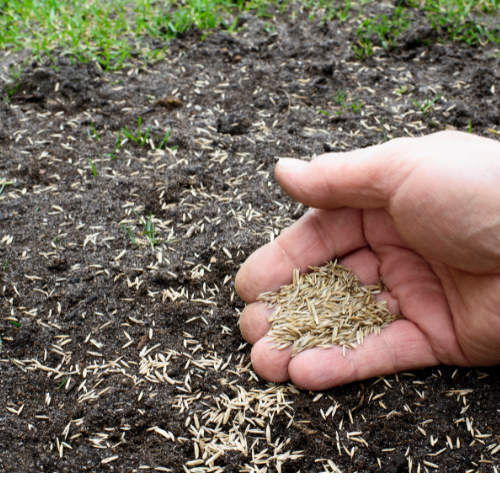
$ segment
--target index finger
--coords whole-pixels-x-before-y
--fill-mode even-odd
[[[248,258],[236,276],[235,285],[239,296],[247,303],[254,302],[261,293],[269,291],[278,291],[280,287],[292,282],[292,274],[294,269],[298,269],[302,273],[308,271],[310,266],[316,266],[343,256],[367,245],[363,232],[362,214],[360,210],[349,208],[340,208],[332,210],[313,209],[308,212],[275,240],[260,248]]]

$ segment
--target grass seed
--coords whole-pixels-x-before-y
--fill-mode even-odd
[[[382,328],[402,317],[389,313],[386,301],[377,302],[376,297],[382,290],[382,285],[362,286],[357,278],[350,270],[339,265],[335,262],[328,263],[321,267],[311,267],[312,272],[300,275],[298,269],[293,270],[293,283],[283,287],[278,293],[269,292],[261,294],[256,300],[267,303],[268,307],[276,309],[268,319],[272,326],[268,334],[277,344],[278,350],[292,346],[292,357],[303,351],[314,347],[327,348],[338,345],[348,348],[355,348],[356,344],[363,345],[364,338],[370,333],[380,334]]]

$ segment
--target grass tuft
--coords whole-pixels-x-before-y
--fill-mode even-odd
[[[138,122],[137,135],[135,135],[129,131],[130,130],[126,127],[121,130],[126,137],[141,146],[147,145],[149,134],[152,126],[149,126],[144,136],[142,133],[141,127],[142,121],[142,117],[139,117]]]
[[[425,102],[421,103],[419,103],[412,98],[411,99],[414,104],[421,110],[425,117],[430,110],[431,110],[434,105],[436,101],[440,99],[442,95],[442,93],[439,94],[439,95],[432,99],[431,98],[427,96]]]
[[[150,243],[152,250],[157,245],[163,243],[167,243],[172,241],[170,240],[161,240],[157,239],[158,232],[155,227],[154,223],[152,219],[152,212],[146,222],[134,211],[134,213],[139,219],[144,228],[144,230],[141,234],[146,236]]]

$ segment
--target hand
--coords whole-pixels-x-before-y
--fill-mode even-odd
[[[486,366],[500,363],[500,142],[459,132],[441,132],[421,138],[393,140],[385,144],[347,153],[325,154],[308,163],[291,159],[280,160],[275,171],[278,182],[289,195],[312,209],[274,241],[261,248],[249,257],[236,277],[236,290],[247,304],[241,316],[241,333],[252,345],[252,363],[257,374],[270,381],[281,382],[291,379],[294,384],[307,390],[320,390],[371,377],[442,364],[465,366]],[[379,295],[379,300],[387,300],[390,312],[402,314],[405,319],[392,322],[379,336],[369,335],[362,346],[342,354],[342,348],[310,349],[291,358],[290,349],[276,350],[266,334],[270,327],[266,317],[271,313],[263,303],[255,302],[259,294],[266,291],[278,291],[281,286],[291,283],[294,267],[302,273],[333,259],[353,270],[363,284],[377,284],[381,279],[389,291]]]

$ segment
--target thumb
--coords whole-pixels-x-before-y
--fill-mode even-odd
[[[387,206],[394,193],[409,173],[409,154],[415,145],[412,139],[396,139],[387,143],[349,152],[324,154],[309,162],[288,158],[280,159],[275,170],[276,179],[283,189],[293,198],[307,206],[318,208],[335,208],[345,206],[355,208],[378,208]]]

